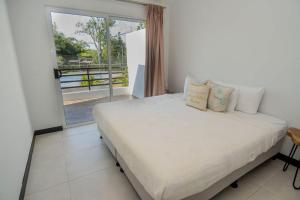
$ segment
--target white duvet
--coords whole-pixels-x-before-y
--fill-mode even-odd
[[[101,104],[96,105],[94,109],[94,117],[99,126],[117,150],[128,166],[149,194],[156,200],[173,200],[182,199],[202,191],[239,168],[254,160],[259,155],[268,150],[282,138],[286,129],[286,122],[263,114],[250,115],[239,112],[229,113],[219,113],[210,111],[204,112],[185,105],[181,94],[175,94],[148,98],[141,100],[133,100]]]

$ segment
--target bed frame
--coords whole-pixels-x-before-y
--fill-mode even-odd
[[[191,196],[182,200],[206,200],[210,199],[223,190],[227,187],[233,184],[233,187],[238,185],[234,184],[237,180],[247,173],[263,163],[268,160],[276,156],[276,154],[280,152],[283,141],[283,139],[271,148],[271,149],[257,157],[255,160],[249,163],[243,167],[236,170],[230,174],[214,184],[205,190],[201,192]],[[154,200],[150,195],[144,188],[143,186],[138,180],[128,167],[126,163],[120,155],[106,136],[104,132],[98,127],[101,135],[100,137],[104,142],[109,149],[116,160],[117,165],[121,167],[120,171],[125,173],[130,182],[133,186],[139,196],[143,200]]]

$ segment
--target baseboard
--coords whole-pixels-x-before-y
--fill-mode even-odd
[[[24,174],[22,182],[22,185],[19,197],[19,200],[23,200],[25,196],[26,187],[28,179],[30,168],[32,157],[35,141],[36,136],[39,135],[40,135],[53,132],[61,131],[63,130],[63,126],[56,126],[58,127],[53,127],[45,129],[39,130],[35,130],[34,133],[32,140],[28,157]]]
[[[30,168],[32,157],[35,141],[36,135],[33,135],[32,141],[31,144],[29,153],[27,161],[25,170],[22,182],[22,185],[19,197],[19,200],[23,200],[25,195],[26,187],[29,174]]]
[[[281,160],[285,162],[287,162],[296,167],[300,167],[300,162],[295,159],[290,158],[287,156],[281,153],[278,153],[276,157]]]
[[[58,127],[53,127],[39,130],[35,130],[34,133],[36,135],[40,135],[54,132],[61,131],[63,130],[63,126],[56,126]]]

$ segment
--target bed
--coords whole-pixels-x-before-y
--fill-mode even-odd
[[[280,150],[281,144],[287,128],[286,122],[264,114],[247,114],[239,112],[227,113],[220,113],[211,111],[203,112],[191,107],[186,106],[181,94],[167,94],[162,96],[109,103],[99,104],[94,107],[93,114],[103,139],[122,168],[139,195],[144,200],[209,199],[253,168],[277,154]]]

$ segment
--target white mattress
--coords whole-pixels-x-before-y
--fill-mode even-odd
[[[151,196],[156,200],[175,200],[187,197],[202,191],[239,168],[254,160],[258,156],[272,147],[283,137],[287,128],[286,122],[263,114],[252,115],[239,112],[229,113],[219,113],[210,111],[204,112],[185,105],[181,94],[174,94],[148,98],[141,100],[133,100],[101,104],[96,105],[94,109],[94,117],[99,126],[125,161],[129,168]]]

